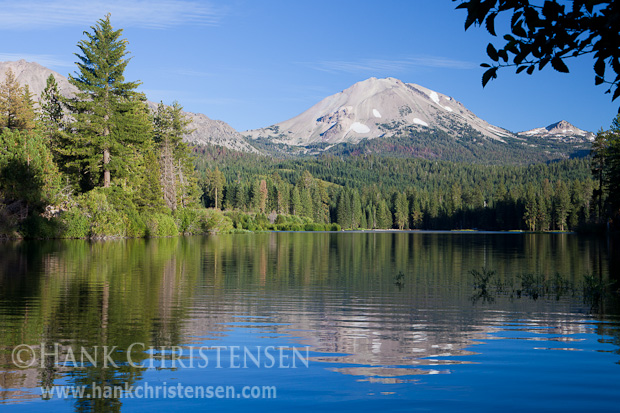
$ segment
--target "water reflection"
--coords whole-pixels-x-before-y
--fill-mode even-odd
[[[314,363],[324,363],[327,371],[356,377],[358,381],[385,384],[417,383],[421,376],[449,374],[454,366],[479,363],[468,358],[478,353],[478,344],[490,340],[515,339],[550,343],[544,349],[577,349],[582,335],[593,329],[582,321],[594,310],[601,323],[594,323],[596,333],[618,353],[617,303],[595,308],[572,296],[535,300],[518,300],[503,295],[472,303],[471,268],[492,268],[501,282],[514,281],[524,273],[561,274],[572,283],[581,282],[585,273],[610,281],[608,245],[570,235],[456,234],[414,233],[328,234],[270,233],[262,234],[162,239],[157,240],[27,242],[0,245],[0,399],[9,402],[39,398],[38,386],[69,383],[93,386],[134,384],[144,379],[145,369],[129,365],[124,353],[134,342],[143,343],[147,347],[206,345],[213,341],[231,345],[275,341],[312,346]],[[11,357],[14,347],[25,343],[40,349],[40,343],[61,343],[60,353],[65,356],[73,349],[118,346],[111,356],[118,368],[90,365],[80,368],[55,364],[51,356],[29,369],[16,369]],[[120,411],[121,399],[76,399],[75,408],[80,411]],[[140,349],[131,354],[137,364],[150,356]]]

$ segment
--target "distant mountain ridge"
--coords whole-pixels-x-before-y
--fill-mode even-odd
[[[562,121],[552,125],[549,129],[540,128],[530,132],[516,134],[482,120],[452,97],[412,83],[406,83],[394,78],[371,78],[357,83],[343,91],[327,97],[294,118],[267,127],[244,132],[245,136],[268,151],[274,148],[282,153],[294,153],[315,154],[326,152],[341,156],[368,154],[421,157],[428,159],[441,159],[457,161],[499,163],[505,162],[516,163],[540,162],[583,155],[589,151],[591,134]]]
[[[184,137],[184,141],[194,144],[203,145],[218,145],[237,151],[259,153],[257,149],[248,143],[246,139],[233,128],[223,121],[211,119],[205,115],[196,113],[184,112],[193,122],[188,126],[195,131]],[[9,62],[0,62],[0,82],[4,79],[6,73],[10,68],[16,77],[17,81],[22,85],[28,84],[32,94],[37,100],[45,88],[48,75],[53,74],[59,86],[60,93],[66,96],[73,96],[78,90],[71,84],[66,77],[35,62],[29,62],[22,60]],[[156,108],[157,104],[153,102],[148,102],[150,109]]]
[[[211,119],[204,114],[185,112],[192,120],[190,127],[195,130],[183,138],[186,142],[199,145],[219,145],[235,151],[291,156],[302,154],[311,155],[327,152],[341,156],[373,153],[390,156],[490,163],[526,163],[580,156],[588,153],[595,134],[580,129],[563,120],[545,127],[517,133],[490,124],[477,116],[452,97],[412,83],[406,83],[394,78],[370,78],[355,84],[343,91],[327,97],[294,118],[267,127],[239,133],[225,122]],[[76,91],[66,77],[36,63],[22,60],[15,62],[0,62],[0,81],[10,67],[20,84],[28,84],[34,96],[39,97],[50,74],[54,75],[64,96],[72,96]],[[147,102],[152,109],[158,105],[153,102]]]

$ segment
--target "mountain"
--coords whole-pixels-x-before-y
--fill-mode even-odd
[[[567,142],[571,142],[575,141],[579,142],[590,141],[594,141],[595,133],[585,131],[576,127],[565,120],[561,120],[546,127],[534,129],[518,133],[518,135],[523,136],[546,138]]]
[[[47,79],[50,74],[54,75],[60,91],[65,97],[73,96],[77,90],[74,86],[70,84],[67,78],[58,73],[35,62],[28,62],[22,59],[18,61],[0,62],[0,81],[4,81],[6,73],[10,68],[20,85],[28,85],[32,94],[38,99],[45,88]]]
[[[590,142],[581,138],[561,139],[557,138],[559,131],[572,129],[576,136],[588,136],[587,132],[559,123],[546,135],[533,133],[518,135],[500,127],[492,125],[478,117],[458,101],[451,97],[416,84],[406,83],[394,78],[377,79],[373,77],[355,84],[342,92],[329,96],[294,118],[268,127],[244,132],[245,136],[266,152],[285,154],[316,154],[324,152],[339,156],[372,154],[401,157],[416,157],[465,162],[492,163],[499,164],[504,162],[519,164],[547,161],[585,155],[589,150]]]
[[[257,149],[250,145],[246,139],[233,128],[223,121],[211,119],[204,114],[185,112],[183,113],[193,120],[189,127],[195,131],[184,137],[184,141],[194,144],[205,145],[209,144],[223,146],[230,149],[238,151],[258,153]],[[66,77],[35,62],[27,62],[23,60],[9,62],[0,62],[0,82],[4,79],[7,70],[11,69],[15,75],[18,82],[22,85],[28,84],[31,92],[37,99],[46,87],[46,81],[50,74],[53,74],[59,86],[60,92],[65,96],[73,96],[78,90],[70,84]],[[150,109],[156,108],[157,104],[152,102],[148,102]]]
[[[377,79],[373,77],[355,84],[348,89],[324,99],[303,113],[289,120],[265,128],[244,132],[246,136],[252,139],[265,138],[277,143],[299,146],[306,146],[318,143],[357,143],[365,139],[384,138],[401,135],[406,128],[413,128],[417,130],[430,129],[437,129],[460,136],[464,130],[477,132],[482,138],[500,141],[515,136],[507,130],[494,126],[479,118],[453,98],[418,85],[404,82],[394,78]]]

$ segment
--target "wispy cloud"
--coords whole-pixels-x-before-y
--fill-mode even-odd
[[[37,62],[43,66],[50,67],[70,67],[74,66],[74,63],[69,61],[63,60],[53,55],[45,54],[29,54],[7,53],[0,53],[0,61],[15,61],[23,59],[29,62]]]
[[[194,0],[86,0],[82,1],[76,0],[0,0],[0,28],[31,30],[37,28],[44,28],[90,24],[111,12],[114,26],[150,28],[148,29],[163,29],[188,24],[214,26],[219,24],[226,12],[223,7],[216,7],[202,1]]]
[[[393,60],[389,59],[369,59],[347,60],[327,60],[310,63],[302,63],[317,70],[328,72],[345,72],[349,73],[370,72],[401,72],[413,68],[439,68],[462,69],[469,69],[478,68],[477,64],[471,62],[433,56],[418,56]]]
[[[215,76],[215,74],[211,72],[206,72],[197,70],[183,69],[177,69],[170,72],[173,73],[173,74],[186,77],[211,77]]]

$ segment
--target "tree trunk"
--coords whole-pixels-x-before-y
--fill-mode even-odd
[[[110,161],[110,152],[108,148],[105,148],[103,154],[103,161],[104,177],[103,175],[104,181],[104,185],[103,183],[104,188],[106,188],[110,187],[111,182],[111,178],[110,171],[108,166]]]
[[[106,84],[105,89],[105,96],[104,103],[106,110],[104,117],[104,126],[103,133],[104,139],[103,164],[103,168],[104,188],[110,187],[111,180],[109,166],[110,158],[110,154],[108,138],[110,133],[109,118],[110,120],[109,97],[109,84]],[[109,76],[106,76],[106,79],[109,79]]]
[[[176,180],[173,161],[173,153],[169,139],[165,139],[162,144],[161,153],[161,181],[165,203],[168,208],[174,211],[177,207],[176,192]]]

